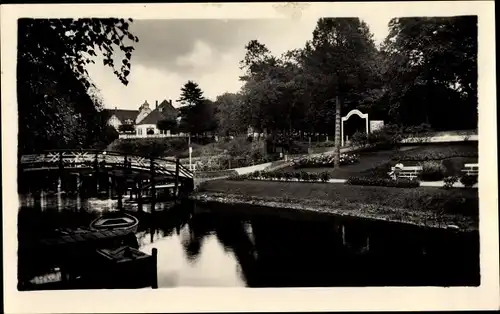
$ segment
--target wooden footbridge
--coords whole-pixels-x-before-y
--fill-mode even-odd
[[[22,155],[19,161],[19,168],[21,174],[39,171],[58,171],[59,180],[69,174],[77,176],[77,189],[80,185],[82,176],[92,176],[96,178],[100,176],[108,176],[112,186],[115,187],[120,197],[127,189],[136,192],[139,198],[143,190],[150,190],[154,199],[156,185],[173,185],[175,196],[180,191],[190,193],[194,188],[192,171],[181,164],[178,158],[173,159],[156,158],[145,156],[108,151],[88,150],[50,150],[38,154]],[[97,179],[96,184],[99,184]]]

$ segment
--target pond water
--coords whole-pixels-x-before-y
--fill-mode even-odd
[[[151,253],[152,248],[158,248],[158,288],[185,286],[208,287],[276,287],[395,286],[476,286],[480,284],[478,234],[460,234],[453,232],[433,231],[385,223],[342,219],[313,214],[298,214],[270,208],[197,203],[185,201],[181,204],[161,203],[155,205],[155,213],[151,216],[151,207],[145,203],[142,208],[139,229],[136,234],[142,252]],[[32,195],[21,195],[20,200],[18,231],[20,243],[31,237],[42,237],[44,233],[56,228],[87,227],[91,221],[102,213],[116,208],[116,200],[91,198],[85,199],[77,196],[45,195],[35,200]],[[137,204],[125,202],[125,209],[139,213]]]

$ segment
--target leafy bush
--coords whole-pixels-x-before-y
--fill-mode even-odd
[[[334,156],[331,154],[323,154],[318,156],[307,156],[299,158],[292,160],[292,164],[296,169],[303,168],[310,168],[315,167],[313,168],[324,167],[334,167]],[[359,162],[359,155],[355,154],[344,154],[346,153],[340,155],[340,164],[343,165],[353,164]]]
[[[308,181],[310,176],[308,172],[302,171],[300,173],[300,180],[303,181]]]
[[[473,175],[465,175],[461,177],[460,181],[465,187],[470,188],[474,186],[474,185],[478,183],[478,177]]]
[[[449,146],[445,147],[436,145],[426,146],[412,150],[409,150],[401,153],[391,158],[395,161],[420,161],[435,160],[439,160],[457,157],[476,158],[478,157],[478,153],[477,146],[469,145],[461,145]]]
[[[196,172],[195,175],[196,178],[213,178],[238,175],[238,174],[236,171],[232,170],[222,170],[220,171],[216,171],[200,172]]]
[[[420,125],[404,127],[394,124],[389,124],[385,125],[380,129],[374,131],[368,135],[363,132],[357,132],[353,135],[351,140],[355,145],[359,146],[372,145],[379,149],[387,149],[399,146],[404,139],[408,137],[420,137],[421,135],[431,131],[430,125],[424,123]]]
[[[294,176],[293,175],[291,172],[284,172],[284,178],[287,182],[288,181],[292,180]]]
[[[329,181],[330,177],[330,173],[326,171],[324,171],[320,173],[320,177],[321,181],[326,183],[327,182]]]
[[[276,171],[272,173],[276,179],[281,180],[284,176],[284,175],[283,171]]]
[[[318,181],[320,176],[319,175],[318,173],[309,173],[309,181],[314,181],[314,182]]]
[[[458,180],[459,179],[458,176],[449,176],[445,178],[444,179],[444,186],[442,186],[446,189],[450,189],[449,188],[453,187],[453,186]]]
[[[324,141],[326,142],[321,142],[316,144],[316,147],[326,148],[329,147],[333,147],[335,146],[335,142],[333,141]]]
[[[295,180],[296,178],[299,182],[300,181],[302,177],[301,172],[298,172],[294,173]]]
[[[446,169],[442,162],[436,161],[426,161],[421,164],[422,168],[421,178],[422,180],[431,181],[436,181],[441,180],[443,179],[445,175]]]
[[[349,177],[345,184],[354,185],[379,186],[392,187],[408,188],[412,188],[419,187],[420,185],[419,181],[413,180],[399,179],[395,180],[382,178],[358,177]]]

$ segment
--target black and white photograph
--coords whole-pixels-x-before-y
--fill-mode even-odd
[[[62,299],[64,290],[74,296],[125,291],[120,302],[150,303],[182,288],[251,288],[237,291],[267,291],[254,288],[271,288],[276,294],[303,288],[331,289],[334,298],[342,297],[352,308],[371,309],[353,292],[372,287],[375,292],[393,288],[402,296],[404,289],[428,287],[429,291],[448,293],[446,299],[430,301],[452,309],[454,302],[485,302],[483,307],[498,308],[498,226],[497,181],[494,29],[484,25],[494,15],[492,2],[449,2],[446,6],[423,2],[335,5],[343,10],[321,11],[319,3],[203,4],[108,5],[100,10],[99,5],[44,8],[43,13],[26,4],[24,10],[2,6],[2,20],[12,11],[16,16],[9,19],[9,60],[2,49],[2,82],[9,82],[9,99],[2,97],[2,152],[9,150],[9,165],[3,155],[4,216],[4,241],[12,241],[12,264],[3,268],[16,299],[36,295],[38,302],[46,302],[40,291]],[[491,48],[479,41],[485,27],[493,32]],[[403,298],[427,309],[425,302],[408,290]],[[150,294],[145,302],[127,293]],[[213,298],[223,299],[225,292],[212,292]],[[199,304],[188,295],[182,302]],[[497,297],[486,298],[485,287]],[[2,46],[7,36],[2,22]],[[70,311],[71,303],[60,311]]]

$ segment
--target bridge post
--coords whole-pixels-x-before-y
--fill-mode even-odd
[[[117,185],[118,203],[118,209],[123,209],[123,202],[122,198],[123,196],[123,191],[122,189],[124,188],[123,179],[119,179],[121,180],[117,180]]]
[[[62,179],[64,167],[63,160],[63,153],[61,152],[59,152],[58,171],[59,169],[58,179],[58,183],[57,188],[58,192],[60,192],[62,187]]]
[[[98,154],[96,151],[94,159],[94,178],[96,186],[96,191],[95,189],[97,196],[99,193],[99,180],[98,176],[99,176]]]
[[[138,210],[142,211],[142,179],[139,179],[137,183],[137,196],[138,206]]]
[[[150,165],[151,185],[151,212],[154,212],[155,205],[156,199],[156,191],[155,172],[154,159],[151,155],[150,160]]]
[[[176,157],[176,165],[175,176],[175,180],[174,197],[176,203],[178,198],[179,184],[179,175],[180,161],[179,157]]]

